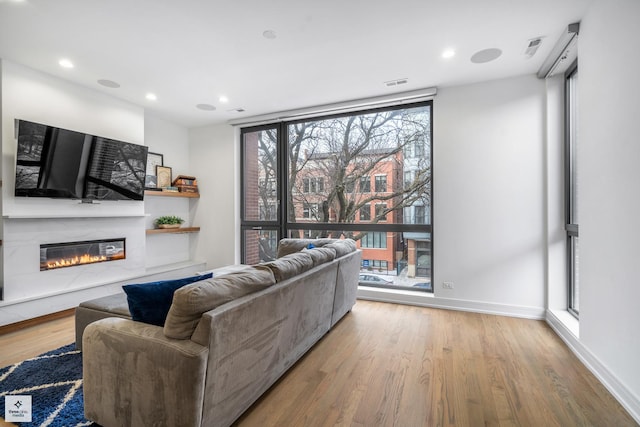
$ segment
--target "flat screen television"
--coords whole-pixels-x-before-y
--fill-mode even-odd
[[[122,200],[143,200],[144,192],[148,147],[23,120],[16,120],[17,149],[16,160],[15,197],[42,197],[79,199],[83,201]]]

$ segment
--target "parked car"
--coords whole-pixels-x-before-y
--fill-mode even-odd
[[[413,285],[413,287],[427,290],[429,292],[433,292],[432,283],[430,282],[418,282]]]
[[[366,273],[359,273],[359,284],[366,286],[385,286],[392,285],[393,281],[374,274]]]

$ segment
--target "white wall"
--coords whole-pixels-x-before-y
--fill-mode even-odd
[[[545,110],[544,83],[532,75],[464,86],[440,89],[434,103],[434,290],[436,300],[452,299],[469,302],[480,311],[484,304],[509,306],[512,312],[521,307],[523,315],[542,316],[545,303],[545,215],[544,169],[545,157],[544,114]],[[442,289],[442,281],[454,282],[454,290]]]
[[[149,146],[149,151],[162,154],[164,159],[164,166],[168,166],[172,168],[172,174],[173,178],[179,175],[191,175],[192,173],[189,164],[189,140],[188,129],[184,127],[146,113],[144,119],[144,127],[145,145]]]
[[[172,180],[179,175],[195,175],[190,166],[189,132],[186,128],[145,112],[144,126],[145,132],[145,143],[149,148],[150,152],[162,154],[164,166],[172,167]],[[189,261],[195,258],[195,248],[201,236],[196,234],[170,234],[148,235],[146,239],[147,244],[145,265],[149,268],[161,267],[166,265]],[[165,215],[177,215],[185,220],[184,227],[199,226],[194,217],[199,207],[199,200],[148,196],[148,194],[145,198],[145,211],[148,216],[145,221],[147,228],[154,228],[154,222],[157,217]]]
[[[596,0],[582,21],[579,45],[579,96],[578,163],[580,250],[580,341],[599,363],[607,369],[629,392],[628,398],[636,417],[640,421],[640,334],[637,329],[640,324],[640,223],[640,150],[638,118],[640,114],[640,57],[637,49],[631,48],[640,38],[640,28],[637,21],[640,16],[640,3],[636,0]]]
[[[235,128],[227,125],[218,125],[189,130],[190,150],[190,167],[197,179],[201,196],[198,203],[199,204],[194,220],[201,228],[196,250],[196,258],[205,260],[209,269],[239,262],[238,232],[239,212],[238,204],[239,192],[238,181],[239,177],[238,142]]]

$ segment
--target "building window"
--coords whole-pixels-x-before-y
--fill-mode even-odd
[[[388,262],[385,260],[371,260],[373,268],[383,269],[386,270],[388,267]]]
[[[387,249],[387,232],[366,232],[362,237],[360,241],[362,248],[366,248]]]
[[[430,242],[422,241],[416,241],[416,277],[427,277],[427,278],[431,276],[431,247]]]
[[[354,192],[355,190],[355,181],[349,181],[345,183],[345,192],[350,194]]]
[[[371,186],[370,177],[368,176],[364,176],[360,178],[360,183],[359,187],[361,193],[370,193],[371,191]]]
[[[318,217],[318,204],[314,203],[305,203],[303,206],[303,218],[308,219],[313,219]]]
[[[362,269],[371,270],[375,269],[380,271],[384,270],[388,270],[389,263],[385,260],[368,259],[366,260],[362,260],[361,267]],[[370,280],[370,277],[365,277],[364,280]]]
[[[413,181],[413,171],[405,171],[404,174],[404,185],[405,189],[410,187]]]
[[[385,203],[377,203],[375,206],[375,217],[380,221],[386,221],[387,219],[387,204]]]
[[[259,181],[259,186],[260,190],[264,192],[264,194],[271,196],[275,194],[277,184],[275,178],[268,177],[270,178],[260,178]]]
[[[417,224],[425,224],[426,222],[426,217],[425,215],[426,211],[424,206],[422,206],[416,205],[418,206],[414,206],[414,223]]]
[[[387,192],[387,176],[385,175],[377,175],[379,176],[375,176],[375,191],[379,193],[382,192]]]
[[[324,190],[324,178],[320,177],[313,177],[309,178],[303,178],[303,193],[322,193]]]
[[[371,219],[371,204],[365,204],[365,205],[361,207],[359,213],[359,217],[360,221],[370,221]]]

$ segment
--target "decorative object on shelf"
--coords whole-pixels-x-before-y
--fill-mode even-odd
[[[157,177],[154,175],[146,175],[145,178],[145,190],[158,190],[157,185]]]
[[[171,187],[172,177],[172,171],[171,167],[163,166],[156,166],[157,186],[159,188]]]
[[[171,185],[177,187],[180,192],[189,193],[198,193],[197,181],[195,177],[191,176],[182,175],[178,175]]]
[[[163,216],[159,217],[154,221],[156,226],[161,229],[172,228],[179,228],[184,221],[183,219],[177,216],[172,215]]]
[[[158,189],[157,183],[156,166],[163,166],[163,155],[158,153],[148,152],[147,159],[146,170],[145,185],[145,189]]]
[[[163,187],[161,190],[164,192],[179,192],[179,189],[176,187],[170,186],[168,187]]]

